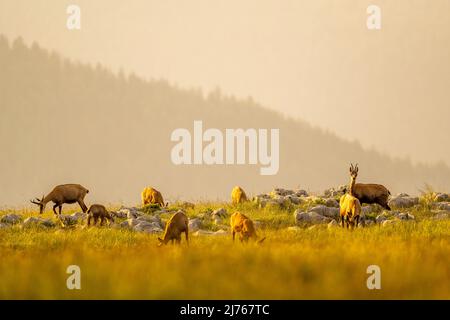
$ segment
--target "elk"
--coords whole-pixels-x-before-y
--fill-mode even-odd
[[[385,186],[378,184],[369,184],[355,183],[352,193],[361,203],[372,204],[376,203],[388,210],[392,210],[391,209],[388,204],[389,197],[391,194],[389,190]],[[355,180],[358,173],[358,165],[354,166],[352,164],[350,170],[354,170]],[[344,191],[347,192],[347,190]]]
[[[188,223],[188,219],[183,211],[178,211],[172,216],[166,224],[165,231],[162,239],[158,238],[159,242],[158,246],[166,244],[170,241],[173,243],[175,240],[178,245],[181,241],[181,235],[184,231],[185,235],[187,244],[189,245],[188,234],[189,230]]]
[[[143,205],[152,204],[158,204],[162,207],[167,207],[168,203],[165,204],[161,193],[157,190],[151,187],[145,187],[141,194],[142,203]]]
[[[95,226],[100,218],[100,226],[104,225],[105,220],[109,221],[109,224],[113,223],[114,221],[113,217],[111,215],[108,211],[105,206],[98,204],[92,204],[87,212],[88,214],[87,225],[90,226],[91,219],[94,219],[93,223]]]
[[[57,216],[56,208],[59,207],[59,215],[61,215],[62,207],[63,204],[69,204],[78,203],[84,213],[88,209],[84,202],[84,198],[89,191],[89,190],[78,184],[65,184],[56,186],[47,196],[43,196],[40,201],[37,197],[35,200],[31,200],[31,203],[38,205],[40,209],[40,214],[43,213],[48,202],[54,202],[53,211]]]
[[[355,183],[358,171],[357,164],[355,168],[351,163],[350,170],[350,183],[348,192],[340,197],[340,216],[341,226],[344,227],[344,223],[346,223],[347,228],[355,226],[357,227],[359,222],[361,211],[361,206],[360,202],[357,197],[354,196]]]
[[[232,204],[234,205],[247,201],[247,197],[244,190],[240,187],[239,186],[235,186],[232,190],[231,194]]]
[[[232,232],[232,236],[233,242],[235,239],[235,234],[239,232],[239,238],[241,242],[247,242],[251,238],[257,240],[258,238],[253,222],[253,221],[243,214],[239,213],[240,212],[235,212],[230,219],[230,224]],[[262,243],[265,239],[265,237],[259,240],[258,239],[257,243]]]

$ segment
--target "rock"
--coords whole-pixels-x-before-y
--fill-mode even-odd
[[[150,223],[145,221],[140,221],[133,229],[134,231],[150,233],[158,233],[163,231],[159,224],[160,223],[154,222]]]
[[[156,215],[151,215],[153,216],[147,215],[140,215],[136,220],[139,224],[140,222],[157,223],[160,227],[162,226],[162,222],[160,216]]]
[[[118,213],[122,215],[125,214],[128,219],[136,218],[142,214],[137,208],[133,207],[129,208],[124,207],[119,210],[118,209]]]
[[[215,225],[219,225],[223,224],[223,219],[220,217],[217,217],[213,218],[213,221]]]
[[[22,226],[27,227],[33,225],[37,225],[40,221],[40,219],[35,217],[28,217],[30,218],[26,218],[22,224]]]
[[[129,227],[132,227],[133,228],[142,221],[138,221],[137,219],[131,218],[125,221],[126,222],[127,222]]]
[[[315,212],[309,211],[311,212],[301,212],[301,211],[297,209],[294,213],[294,215],[296,223],[309,223],[313,224],[322,223],[326,223],[330,221],[331,219],[327,217],[321,215]]]
[[[439,210],[450,211],[450,202],[438,202],[440,203],[435,203],[433,206],[433,208]]]
[[[282,197],[289,195],[293,195],[294,193],[294,191],[280,188],[275,188],[275,189],[271,191],[270,195],[273,197],[278,196],[284,196]]]
[[[437,193],[435,197],[435,201],[438,202],[446,202],[450,200],[450,198],[449,194],[443,193]]]
[[[401,197],[402,198],[406,197],[410,197],[409,194],[405,193],[400,193],[395,197]]]
[[[87,217],[87,213],[81,212],[77,212],[70,215],[70,216],[77,221],[79,221],[83,220]]]
[[[329,199],[326,199],[325,205],[326,207],[330,207],[339,208],[339,203],[336,199],[332,198],[327,198]]]
[[[19,215],[15,214],[6,214],[1,218],[0,222],[7,224],[15,224],[19,223],[22,219],[23,218]]]
[[[414,215],[407,213],[399,213],[395,215],[396,218],[400,220],[413,220],[415,219]]]
[[[376,223],[380,224],[387,220],[388,220],[388,216],[384,213],[379,215],[378,215],[375,220],[376,222]]]
[[[219,235],[217,236],[226,235],[230,235],[228,234],[230,233],[225,230],[221,229],[219,230],[215,232],[214,231],[214,235]]]
[[[8,225],[1,223],[0,224],[0,229],[4,229],[10,227]]]
[[[295,195],[288,195],[284,197],[286,198],[285,199],[291,203],[297,205],[302,203],[303,201],[303,199]]]
[[[419,198],[417,197],[402,196],[398,196],[398,197],[391,199],[388,204],[389,204],[390,207],[399,208],[410,208],[418,204],[419,204]]]
[[[226,218],[228,214],[226,210],[227,209],[221,208],[214,210],[211,215],[214,218]]]
[[[339,225],[337,221],[333,219],[334,220],[332,220],[328,223],[327,228],[330,229],[336,227],[340,226]]]
[[[58,216],[58,218],[63,224],[67,226],[69,225],[73,225],[77,224],[78,221],[77,217],[70,215],[69,215],[62,214]]]
[[[308,195],[307,191],[300,189],[298,190],[297,190],[293,193],[298,197],[307,197]]]
[[[311,212],[315,212],[319,214],[320,215],[330,218],[335,218],[339,216],[339,208],[332,207],[328,207],[324,205],[318,205],[308,210]]]
[[[127,214],[123,212],[115,211],[111,211],[110,213],[112,217],[122,219],[127,218]]]
[[[192,219],[189,219],[189,230],[193,232],[198,231],[201,227],[202,224],[200,219],[196,218]]]

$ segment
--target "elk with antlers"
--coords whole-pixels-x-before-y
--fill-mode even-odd
[[[40,215],[44,212],[47,203],[54,202],[53,211],[57,216],[56,208],[59,207],[59,215],[61,215],[62,207],[63,204],[69,204],[78,203],[83,211],[84,213],[88,209],[84,202],[84,198],[89,191],[89,190],[78,184],[65,184],[56,186],[49,194],[41,199],[36,198],[35,200],[31,200],[31,203],[38,205],[40,209]]]
[[[391,209],[388,204],[389,197],[391,193],[385,186],[378,184],[367,184],[357,183],[353,185],[353,190],[351,190],[352,195],[356,197],[361,203],[372,204],[376,203],[388,210],[392,210]],[[353,172],[354,178],[356,179],[358,172],[358,165],[355,166],[351,165],[350,171]]]

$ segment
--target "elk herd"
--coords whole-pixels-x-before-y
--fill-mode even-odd
[[[348,186],[345,190],[345,194],[340,197],[339,206],[340,208],[339,213],[341,226],[352,229],[358,226],[361,220],[361,204],[365,203],[370,204],[377,204],[390,211],[388,204],[390,193],[388,189],[382,185],[376,184],[364,184],[356,183],[359,169],[357,163],[354,167],[352,163],[349,170],[350,176],[350,182]],[[104,205],[94,204],[88,208],[84,202],[84,198],[90,191],[79,184],[65,184],[56,186],[51,192],[41,198],[36,198],[30,202],[39,206],[40,215],[44,212],[47,204],[53,202],[53,212],[60,218],[63,204],[71,204],[78,203],[84,213],[87,213],[87,226],[90,226],[92,219],[95,226],[100,220],[100,225],[104,225],[107,220],[110,223],[114,222],[114,218]],[[163,237],[158,239],[160,245],[167,244],[169,241],[179,243],[181,242],[181,234],[185,234],[186,242],[189,243],[189,220],[184,212],[179,211],[172,215],[166,224]],[[230,225],[233,242],[237,233],[241,242],[246,242],[251,239],[261,244],[265,238],[258,238],[253,221],[245,215],[239,212],[234,212],[230,218]],[[146,187],[141,194],[142,205],[155,204],[161,207],[167,207],[169,203],[165,203],[161,192],[151,187]],[[237,186],[232,189],[231,196],[231,201],[234,206],[249,200],[245,192],[241,187]],[[56,210],[58,207],[58,214]]]

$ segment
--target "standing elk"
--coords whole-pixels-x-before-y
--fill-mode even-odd
[[[372,204],[376,203],[388,210],[392,210],[391,209],[388,204],[389,197],[391,194],[389,190],[385,186],[378,184],[369,184],[355,183],[352,193],[361,203]],[[355,175],[355,180],[358,172],[358,164],[352,169],[356,170]],[[347,192],[348,190],[344,191]]]
[[[65,184],[56,186],[47,196],[43,196],[40,201],[37,197],[35,200],[31,200],[31,203],[38,205],[40,209],[40,214],[42,214],[45,210],[47,203],[54,202],[53,211],[57,216],[56,208],[59,207],[59,215],[61,215],[62,207],[63,204],[69,204],[78,203],[84,213],[87,211],[87,207],[84,202],[84,198],[89,191],[89,190],[78,184]]]
[[[340,197],[340,214],[341,226],[344,227],[344,223],[346,223],[347,228],[351,227],[351,228],[359,226],[358,225],[361,213],[361,206],[360,202],[357,197],[354,196],[355,182],[358,173],[358,169],[357,164],[355,168],[351,163],[350,170],[350,176],[351,178],[349,187],[347,193]]]
[[[181,234],[185,232],[186,241],[189,246],[188,232],[189,234],[189,225],[188,227],[189,222],[187,217],[183,211],[178,211],[172,216],[166,224],[165,231],[162,239],[158,238],[159,242],[158,246],[166,244],[170,241],[173,243],[175,240],[178,245],[181,241]]]

